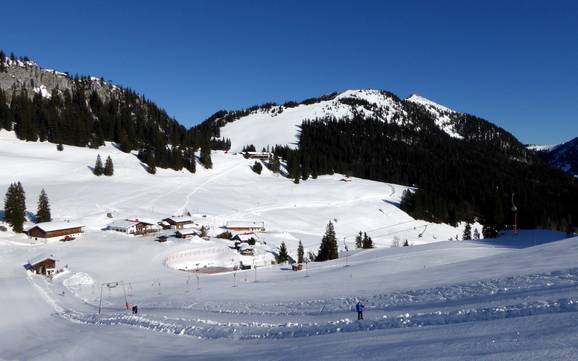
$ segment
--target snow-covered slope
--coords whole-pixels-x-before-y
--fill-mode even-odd
[[[361,357],[378,360],[421,359],[426,353],[431,360],[466,359],[531,359],[528,348],[542,359],[573,360],[578,351],[574,341],[578,333],[578,272],[575,267],[578,243],[560,232],[524,231],[517,235],[507,234],[495,241],[444,241],[462,233],[462,229],[414,220],[395,206],[406,187],[353,178],[345,183],[339,175],[319,177],[296,184],[265,169],[260,176],[250,170],[251,161],[230,153],[213,152],[213,170],[198,168],[197,175],[160,169],[155,176],[148,174],[134,155],[123,153],[110,144],[98,149],[69,147],[58,153],[54,144],[18,141],[12,133],[0,132],[0,195],[11,182],[21,181],[26,192],[28,210],[34,212],[39,190],[47,190],[55,220],[72,219],[87,225],[85,233],[72,242],[42,243],[9,232],[0,232],[0,358],[29,360],[130,359],[148,360],[171,359],[230,360],[240,355],[248,359],[311,359],[352,360]],[[260,234],[257,257],[239,256],[226,241],[214,238],[154,242],[154,236],[134,237],[100,229],[115,219],[134,218],[159,219],[188,210],[215,234],[226,220],[265,220],[267,232]],[[283,240],[294,258],[299,239],[307,251],[316,251],[328,220],[335,222],[341,258],[333,261],[307,264],[305,271],[292,272],[287,264],[270,265],[270,254]],[[22,265],[41,254],[53,254],[61,271],[53,280],[27,273]],[[177,268],[211,265],[225,266],[241,257],[248,264],[256,264],[258,269],[214,274],[175,271],[173,261],[178,260]],[[97,155],[112,157],[116,169],[113,177],[95,177],[90,170]],[[359,230],[368,231],[378,246],[372,250],[354,250],[354,236]],[[358,299],[366,304],[365,321],[354,321],[353,308]],[[389,248],[395,239],[408,240],[414,246]],[[126,311],[126,304],[139,306],[138,316]]]
[[[317,118],[332,117],[337,119],[350,118],[355,114],[376,118],[388,123],[412,126],[402,105],[402,101],[390,93],[378,90],[348,90],[340,93],[331,99],[301,104],[294,106],[281,105],[254,110],[249,114],[223,126],[220,132],[221,137],[231,139],[232,151],[240,151],[245,145],[254,144],[259,150],[268,145],[288,145],[295,148],[299,140],[299,127],[304,120],[312,120]],[[449,135],[458,138],[463,138],[456,130],[449,115],[459,113],[420,96],[412,95],[407,101],[422,105],[433,115],[437,126]]]
[[[409,97],[406,100],[423,106],[433,115],[436,125],[450,136],[456,138],[461,139],[464,137],[457,131],[455,122],[451,119],[450,115],[458,114],[458,112],[454,110],[434,102],[416,94],[414,94]]]

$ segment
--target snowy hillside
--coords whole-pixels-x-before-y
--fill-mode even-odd
[[[253,144],[259,149],[268,145],[287,145],[295,147],[299,139],[299,127],[304,120],[328,117],[333,117],[337,119],[349,118],[356,114],[360,114],[366,117],[374,117],[388,123],[411,126],[400,99],[387,92],[368,89],[370,90],[348,90],[338,94],[330,100],[322,100],[309,104],[302,104],[292,107],[282,105],[258,109],[248,115],[228,124],[221,128],[221,137],[231,139],[231,151],[240,151],[244,145]],[[449,115],[458,113],[424,98],[413,94],[407,101],[423,105],[434,117],[439,128],[452,137],[462,138],[456,130]]]
[[[238,354],[249,359],[326,359],[329,354],[332,360],[375,359],[418,359],[428,354],[430,360],[465,359],[494,359],[527,360],[534,356],[540,359],[572,360],[577,353],[574,340],[578,333],[578,272],[574,266],[578,251],[578,240],[560,232],[526,231],[487,241],[446,241],[462,233],[463,229],[415,220],[397,208],[401,193],[408,187],[353,178],[346,182],[341,175],[323,176],[296,184],[265,169],[259,176],[250,169],[251,161],[232,153],[213,152],[213,170],[198,168],[198,174],[159,169],[157,175],[149,175],[134,155],[122,152],[110,144],[97,149],[66,146],[60,153],[52,143],[18,141],[12,132],[0,132],[0,193],[4,193],[11,182],[21,181],[26,192],[28,210],[33,214],[40,189],[48,191],[54,220],[69,220],[86,225],[84,233],[72,242],[45,242],[7,231],[0,233],[0,303],[0,358],[29,360],[190,359],[224,360]],[[228,220],[264,220],[267,230],[259,234],[255,257],[240,255],[230,247],[231,241],[214,238],[175,239],[169,229],[167,243],[155,242],[156,235],[136,237],[101,229],[113,221],[127,218],[158,219],[188,211],[215,236]],[[332,261],[306,264],[303,271],[293,272],[288,264],[271,264],[272,254],[283,240],[293,258],[300,239],[307,251],[316,251],[328,219],[335,223],[341,258]],[[60,271],[52,280],[26,271],[22,265],[45,254],[55,258]],[[96,177],[90,171],[97,154],[114,159],[115,173],[112,177]],[[370,250],[355,250],[354,235],[360,230],[369,232],[378,247]],[[365,321],[356,321],[353,309],[358,299],[366,304]],[[258,267],[234,272],[226,267],[239,260]],[[397,241],[409,240],[411,247],[390,247]],[[205,266],[225,269],[219,273],[204,273]],[[126,306],[138,305],[138,314],[132,315]]]

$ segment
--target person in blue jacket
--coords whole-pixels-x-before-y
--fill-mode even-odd
[[[360,302],[362,301],[358,301],[355,307],[358,315],[358,320],[363,320],[363,314],[364,308],[365,306]]]

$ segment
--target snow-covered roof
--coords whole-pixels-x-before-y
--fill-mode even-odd
[[[246,243],[241,243],[243,244],[239,245],[239,250],[242,251],[247,251],[251,250],[252,252],[253,248],[253,247]]]
[[[58,230],[76,228],[81,228],[85,226],[80,223],[76,222],[64,221],[56,221],[52,222],[44,222],[36,224],[27,229],[30,230],[36,227],[46,232],[48,232]]]
[[[166,218],[166,220],[170,220],[176,223],[188,222],[192,222],[193,220],[191,216],[188,216],[184,215],[182,216],[174,216]]]
[[[228,221],[226,224],[226,228],[264,228],[264,222],[262,221]]]
[[[127,229],[139,223],[140,222],[128,220],[117,220],[108,225],[110,226],[108,227],[115,228],[123,228]]]
[[[30,265],[34,265],[47,259],[50,259],[55,260],[55,257],[51,254],[41,254],[29,260],[29,263]]]
[[[193,235],[198,233],[199,232],[195,229],[191,229],[190,228],[186,229],[179,230],[175,233],[177,233],[184,236],[189,235]]]
[[[253,233],[245,233],[243,234],[238,234],[233,237],[241,241],[247,241],[251,239],[251,238],[256,239],[258,239],[257,235]]]

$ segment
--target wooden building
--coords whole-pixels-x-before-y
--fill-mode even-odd
[[[254,255],[254,251],[253,247],[252,247],[246,243],[241,243],[239,246],[239,253],[242,255],[248,256],[252,256]]]
[[[189,239],[193,237],[193,236],[197,236],[200,234],[198,230],[194,229],[180,229],[175,233],[178,238],[185,239]]]
[[[163,218],[163,222],[169,224],[171,228],[176,229],[188,228],[194,224],[193,220],[191,216],[175,216],[164,219]]]
[[[31,238],[37,239],[54,240],[64,239],[66,237],[75,237],[80,235],[84,226],[78,223],[70,222],[42,222],[44,223],[39,223],[29,228],[25,233]]]
[[[130,220],[117,220],[110,224],[107,228],[114,231],[125,233],[131,235],[145,235],[151,233],[157,232],[159,229],[159,227],[150,222],[141,221],[137,219],[135,220]]]
[[[230,221],[226,223],[225,228],[232,232],[246,233],[255,232],[265,232],[265,226],[263,221]]]
[[[271,159],[273,157],[272,153],[268,152],[244,152],[244,157],[248,159],[267,160]]]
[[[56,260],[51,256],[42,256],[30,261],[28,265],[28,269],[35,273],[40,275],[51,276],[56,273]]]

